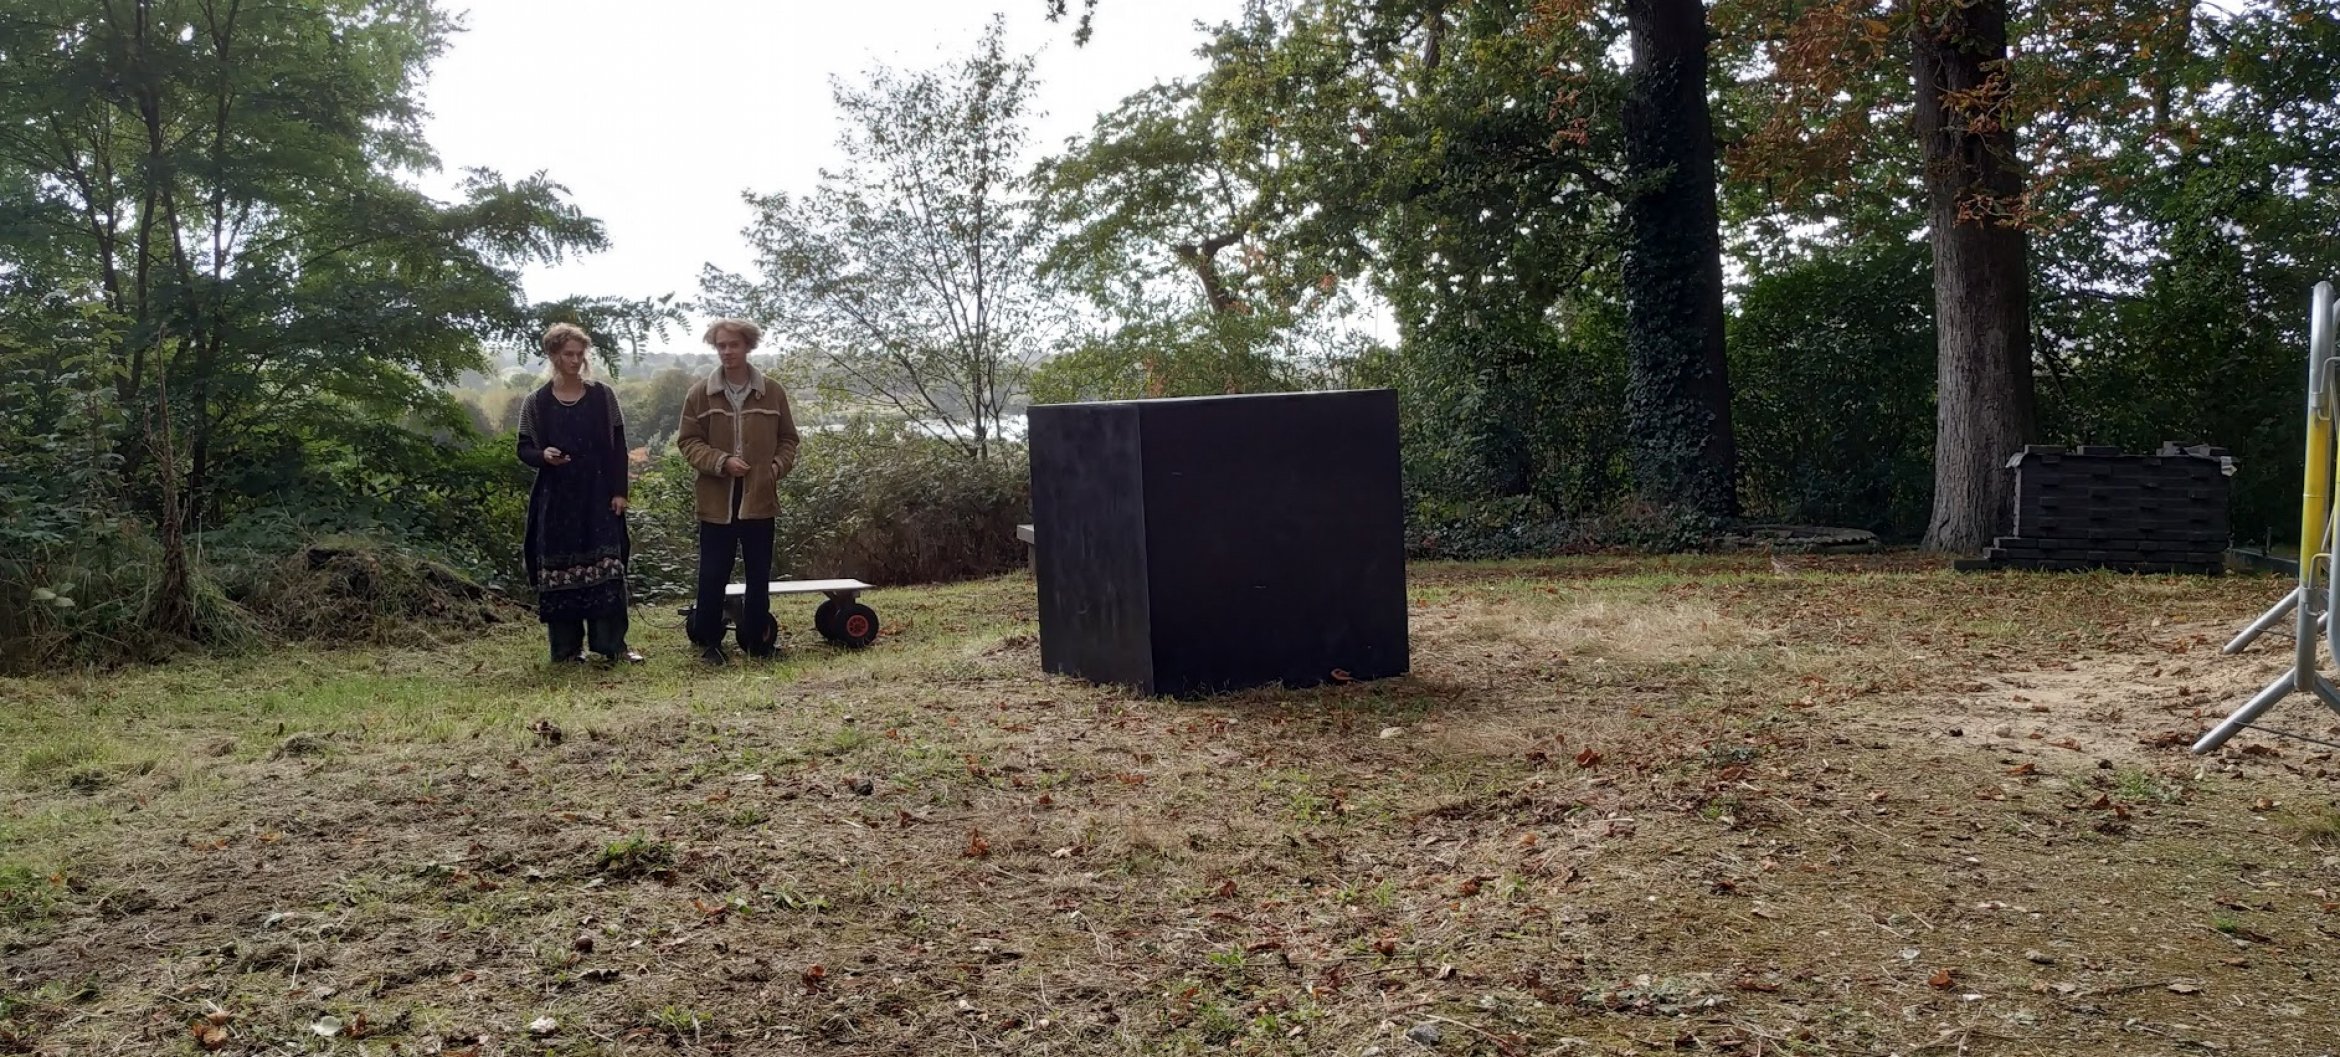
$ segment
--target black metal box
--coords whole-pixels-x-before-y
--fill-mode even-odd
[[[1390,389],[1038,405],[1028,413],[1042,662],[1046,670],[1157,694],[1194,695],[1275,683],[1299,688],[1341,678],[1368,679],[1403,674],[1409,667],[1397,399]]]

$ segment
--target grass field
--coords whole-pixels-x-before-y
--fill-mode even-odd
[[[873,594],[893,633],[860,654],[808,647],[778,666],[699,668],[669,612],[643,610],[635,627],[652,663],[634,670],[548,670],[533,623],[441,650],[296,651],[0,684],[0,1054],[1176,1053],[1409,1054],[2326,1054],[2340,1045],[2340,820],[2330,751],[2251,732],[2213,758],[2186,754],[2192,737],[2286,665],[2287,638],[2228,659],[2216,647],[2283,591],[2276,580],[1948,574],[1909,556],[1812,560],[1781,572],[1761,557],[1418,566],[1412,571],[1414,674],[1399,680],[1183,702],[1149,699],[1041,675],[1029,579]],[[2268,722],[2324,738],[2339,718],[2299,700]]]

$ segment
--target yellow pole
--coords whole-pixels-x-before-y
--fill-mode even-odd
[[[2309,563],[2320,555],[2325,530],[2331,513],[2333,456],[2333,424],[2329,414],[2309,419],[2307,436],[2305,484],[2301,514],[2300,544],[2302,584],[2309,584]]]
[[[2321,547],[2332,504],[2333,437],[2333,410],[2324,403],[2326,389],[2325,362],[2333,353],[2331,332],[2334,291],[2330,283],[2319,283],[2314,291],[2310,333],[2310,388],[2300,545],[2302,577],[2307,574],[2310,561]]]
[[[2333,355],[2333,287],[2327,282],[2315,286],[2309,340],[2309,382],[2307,432],[2299,552],[2299,588],[2293,680],[2297,690],[2309,691],[2315,676],[2317,630],[2315,624],[2318,561],[2324,561],[2326,576],[2331,575],[2330,556],[2324,552],[2324,537],[2332,512],[2333,410],[2326,402],[2326,361]]]

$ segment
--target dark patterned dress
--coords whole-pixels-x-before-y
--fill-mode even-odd
[[[549,625],[589,624],[597,652],[623,652],[624,623],[629,603],[626,579],[631,544],[624,516],[609,509],[612,497],[628,495],[627,450],[623,417],[611,388],[589,380],[582,396],[572,404],[557,399],[549,382],[526,397],[519,428],[518,458],[537,471],[529,502],[524,554],[530,584],[537,590],[539,618]],[[546,447],[558,448],[571,459],[560,467],[547,464],[542,453]]]

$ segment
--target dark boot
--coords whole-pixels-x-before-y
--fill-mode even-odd
[[[585,661],[584,649],[586,633],[583,620],[563,619],[546,622],[551,662],[555,664],[580,663]]]

